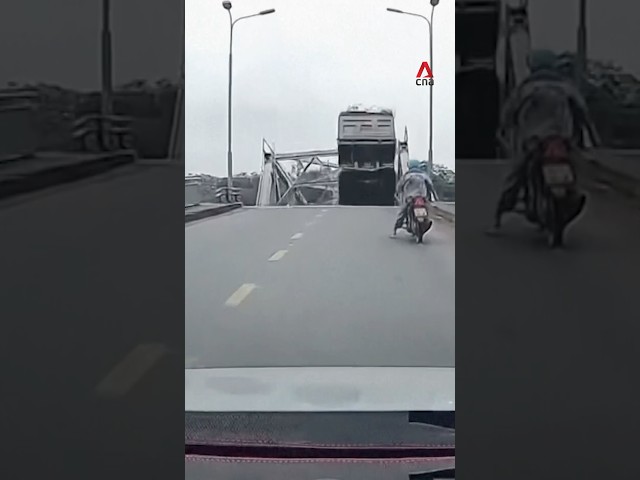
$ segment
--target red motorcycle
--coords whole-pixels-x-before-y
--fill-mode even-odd
[[[573,221],[583,209],[585,204],[585,195],[577,188],[576,172],[572,157],[572,145],[569,140],[561,137],[553,136],[541,140],[534,150],[528,168],[527,183],[525,191],[525,215],[528,220],[536,224],[548,234],[549,246],[554,247],[563,246],[564,232],[569,223]]]
[[[408,210],[406,230],[415,237],[417,243],[423,243],[424,234],[431,228],[433,221],[430,219],[428,202],[426,198],[420,196],[413,199]]]

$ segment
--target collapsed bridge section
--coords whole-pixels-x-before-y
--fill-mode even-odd
[[[394,205],[396,180],[406,171],[409,156],[408,147],[408,133],[405,127],[403,140],[396,141],[392,113],[385,112],[381,115],[368,113],[364,115],[340,115],[338,150],[314,150],[286,153],[276,152],[274,147],[263,139],[262,166],[256,204],[262,206],[321,204],[364,205]]]

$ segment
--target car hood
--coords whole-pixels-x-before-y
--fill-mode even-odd
[[[455,368],[411,367],[288,367],[284,368],[198,368],[185,370],[185,412],[318,412],[356,411],[360,412],[407,411],[455,411]]]

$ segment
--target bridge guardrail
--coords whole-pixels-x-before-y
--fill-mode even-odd
[[[241,190],[240,188],[234,187],[230,189],[226,186],[225,187],[221,187],[216,190],[215,197],[220,203],[226,203],[230,204],[235,203],[241,203],[242,199]]]
[[[85,115],[76,120],[73,125],[73,130],[72,137],[75,143],[78,144],[80,150],[88,152],[121,150],[133,148],[133,132],[131,127],[132,119],[126,116],[93,114],[94,115]]]
[[[451,223],[455,223],[455,209],[446,208],[443,204],[445,202],[433,202],[432,205],[433,210],[441,217],[445,220]]]

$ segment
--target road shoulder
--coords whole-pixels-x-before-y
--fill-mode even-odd
[[[242,207],[242,203],[220,204],[203,204],[191,206],[185,208],[185,224],[206,218],[216,216],[236,210]]]
[[[606,151],[601,152],[594,152],[594,155],[588,157],[584,169],[589,179],[600,189],[610,189],[628,198],[640,199],[640,161],[637,156],[615,155]]]
[[[9,198],[73,182],[104,173],[118,167],[134,163],[136,159],[135,152],[127,150],[98,154],[81,154],[70,152],[44,152],[28,158],[14,159],[0,163],[0,199]]]
[[[455,224],[455,203],[439,203],[435,202],[432,206],[436,214],[446,221],[450,223]]]

